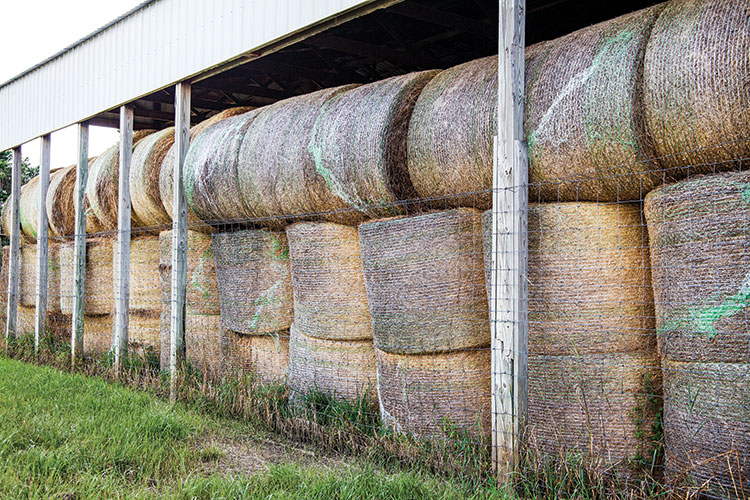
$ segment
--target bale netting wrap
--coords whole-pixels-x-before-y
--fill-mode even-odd
[[[692,362],[747,362],[750,354],[750,325],[747,307],[750,296],[750,256],[747,251],[750,215],[750,171],[697,177],[658,188],[647,195],[644,204],[649,234],[659,347],[663,357],[670,360]]]
[[[201,372],[215,376],[220,375],[222,368],[222,363],[225,355],[224,351],[228,332],[221,327],[220,315],[200,315],[187,313],[185,317],[185,356],[192,366]],[[170,316],[168,314],[166,320],[167,347],[169,344]],[[167,362],[162,364],[163,367],[168,367],[168,352],[166,356]]]
[[[90,208],[105,231],[112,231],[117,229],[118,213],[119,160],[119,151],[120,145],[116,144],[105,151],[90,165],[86,189],[86,195],[90,204]],[[153,130],[142,130],[133,133],[132,142],[134,148],[139,141],[155,131]],[[135,213],[131,213],[131,225],[136,228],[143,225]]]
[[[647,231],[641,221],[640,204],[571,203],[531,204],[528,213],[528,286],[529,355],[555,355],[638,352],[655,349],[654,311],[649,259]],[[491,210],[483,213],[485,273],[489,296],[491,261]]]
[[[106,315],[84,316],[84,329],[83,352],[88,357],[97,357],[109,353],[111,349],[114,332],[114,314],[106,314]]]
[[[654,154],[646,135],[641,105],[641,81],[643,57],[651,28],[663,6],[659,5],[585,28],[560,38],[529,49],[526,68],[526,109],[525,132],[528,144],[530,196],[541,201],[638,201],[662,179],[663,173],[650,160]]]
[[[84,310],[84,315],[110,315],[114,310],[113,257],[111,239],[103,238],[89,238],[86,243]],[[75,291],[74,272],[74,242],[65,242],[60,245],[60,303],[61,311],[66,314],[72,314]]]
[[[227,349],[225,367],[231,371],[238,370],[251,374],[262,383],[280,382],[285,378],[289,364],[289,352],[290,340],[288,331],[258,335],[245,335],[235,332],[227,331]]]
[[[289,243],[289,254],[294,302],[294,323],[310,337],[332,340],[360,340],[372,338],[372,328],[362,270],[360,245],[357,228],[333,223],[301,222],[289,226],[286,233]]]
[[[162,161],[159,176],[159,196],[166,213],[171,219],[173,212],[173,179],[174,163],[176,151],[173,143]],[[249,107],[237,107],[225,110],[202,122],[192,127],[190,131],[190,140],[193,141],[207,128],[213,124],[225,119],[241,114],[247,113],[253,109]],[[188,206],[188,224],[191,229],[205,233],[210,233],[215,230],[209,225],[201,221]]]
[[[144,360],[155,364],[160,358],[160,316],[161,308],[153,310],[131,310],[129,316],[128,323],[128,347],[130,352]]]
[[[309,150],[311,135],[322,106],[329,99],[356,86],[349,85],[322,90],[284,100],[263,108],[243,137],[237,169],[240,189],[250,216],[254,218],[270,218],[301,214],[313,214],[325,210],[346,210],[346,205],[330,191],[324,177],[316,168],[314,157]],[[267,219],[262,224],[275,228],[283,227],[283,221],[276,219]]]
[[[312,393],[320,393],[354,403],[365,400],[372,404],[376,402],[376,369],[375,354],[371,340],[345,341],[316,339],[306,335],[293,324],[290,330],[288,385],[296,400]]]
[[[216,233],[212,235],[212,241],[220,299],[222,325],[229,330],[247,334],[259,334],[282,331],[289,328],[293,319],[293,304],[288,246],[286,236],[283,232],[274,232],[263,230],[246,230],[229,233]]]
[[[205,222],[214,223],[237,221],[247,218],[249,213],[244,204],[238,181],[237,168],[241,143],[245,133],[260,111],[256,110],[219,121],[207,127],[192,140],[185,162],[183,174],[186,200],[189,207],[195,215]]]
[[[350,211],[326,214],[326,218],[339,222],[359,223],[366,217],[385,217],[404,213],[404,208],[393,203],[403,200],[411,200],[418,197],[409,176],[407,160],[407,139],[410,117],[422,89],[439,71],[423,71],[394,77],[357,87],[337,94],[324,102],[313,128],[308,149],[313,158],[316,170],[324,179],[331,193],[343,202]],[[317,207],[319,212],[335,210],[337,205]]]
[[[496,133],[497,109],[497,55],[465,63],[441,72],[426,85],[418,99],[409,124],[408,135],[408,164],[409,176],[418,195],[422,198],[448,197],[450,199],[431,201],[434,207],[438,204],[471,206],[482,209],[490,208],[490,194],[482,191],[490,189],[492,184],[493,138]],[[461,193],[465,196],[453,198]]]
[[[562,452],[585,454],[603,465],[624,464],[639,456],[649,456],[654,422],[661,405],[661,381],[658,358],[654,353],[605,353],[601,354],[528,356],[528,420],[531,445],[551,455],[558,455]]]
[[[446,438],[460,432],[474,439],[483,436],[489,436],[491,428],[491,350],[486,348],[445,353],[414,355],[392,354],[376,349],[378,388],[381,414],[384,422],[399,431],[423,437],[435,437]]]
[[[663,365],[664,381],[664,431],[667,474],[689,479],[689,485],[706,492],[712,497],[731,498],[745,498],[750,492],[748,480],[750,476],[750,370],[747,363],[695,362],[689,363],[665,360]]]
[[[24,306],[36,306],[37,249],[36,245],[22,244],[20,250],[19,303]],[[48,247],[47,278],[47,312],[52,313],[60,313],[60,288],[61,278],[59,254],[60,247],[59,243],[49,242]]]
[[[159,237],[154,235],[132,237],[130,244],[130,286],[129,307],[131,311],[148,312],[161,310],[161,283],[159,271],[160,257]],[[111,241],[113,256],[117,256],[117,239]]]
[[[485,283],[482,251],[481,212],[473,209],[462,208],[441,212],[435,212],[417,216],[386,219],[364,223],[359,229],[363,268],[375,346],[386,352],[400,354],[413,354],[454,351],[490,345],[488,305]]]
[[[164,226],[170,224],[172,220],[171,215],[166,212],[161,200],[159,188],[159,179],[163,159],[173,144],[175,139],[173,126],[154,133],[140,141],[134,148],[131,164],[129,180],[132,209],[143,226],[153,228],[157,232],[160,226]]]
[[[735,2],[720,0],[671,0],[666,6],[653,27],[646,50],[643,73],[643,95],[645,115],[648,131],[661,165],[680,177],[696,173],[710,173],[717,170],[740,167],[750,156],[750,122],[747,118],[747,110],[750,99],[750,87],[747,83],[747,76],[750,72],[750,25],[750,5],[746,2]]]

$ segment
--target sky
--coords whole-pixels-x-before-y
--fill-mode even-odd
[[[0,83],[4,82],[68,46],[141,3],[144,0],[0,0],[0,15],[3,19],[1,35],[3,48],[12,46],[12,50],[2,50],[0,57]],[[52,169],[76,163],[76,127],[71,127],[52,133],[51,162]],[[96,156],[117,142],[119,137],[117,130],[91,126],[90,130],[89,149],[90,156]],[[22,153],[34,167],[39,163],[39,140],[23,144]]]

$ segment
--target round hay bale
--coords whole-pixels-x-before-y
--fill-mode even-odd
[[[545,453],[558,456],[562,453],[582,453],[606,465],[619,464],[625,465],[638,456],[649,456],[654,419],[661,404],[661,384],[659,363],[655,353],[636,352],[575,355],[528,356],[528,418],[531,446],[536,446]]]
[[[19,282],[20,304],[24,306],[36,306],[37,246],[25,244],[20,246],[20,271]],[[61,278],[59,254],[60,245],[50,241],[48,245],[47,308],[48,313],[60,313],[60,282]]]
[[[170,127],[154,133],[140,141],[134,148],[129,179],[132,209],[138,219],[144,226],[154,228],[157,232],[160,227],[172,223],[171,214],[167,214],[161,200],[159,188],[159,178],[163,159],[174,143],[174,127]]]
[[[4,235],[8,238],[10,238],[11,228],[11,213],[10,206],[11,206],[10,197],[3,204],[1,213],[0,214],[0,223],[2,226],[2,231]],[[36,241],[30,241],[30,240],[23,230],[20,224],[20,219],[19,222],[19,239],[21,243],[27,243],[32,244]]]
[[[149,235],[131,238],[130,247],[130,287],[129,306],[131,312],[148,311],[157,311],[161,309],[161,283],[159,271],[160,259],[159,237]],[[117,240],[113,239],[112,244],[113,257],[117,255]]]
[[[39,186],[40,177],[37,175],[21,187],[19,203],[19,220],[21,225],[21,229],[27,242],[32,243],[36,243],[38,231],[39,207],[38,208]]]
[[[526,84],[525,133],[528,141],[530,197],[542,201],[638,201],[663,178],[663,173],[649,161],[653,156],[653,151],[645,133],[641,107],[641,87],[642,63],[650,30],[664,5],[659,5],[588,27],[529,50],[526,68]]]
[[[129,350],[139,357],[147,361],[160,359],[160,316],[161,308],[159,303],[159,307],[154,310],[135,310],[131,309],[128,322],[128,330]]]
[[[302,222],[289,226],[286,232],[289,244],[289,253],[294,301],[294,323],[309,336],[329,340],[360,340],[372,338],[372,328],[362,270],[361,255],[357,228],[331,223]]]
[[[689,174],[714,172],[721,169],[740,168],[750,155],[750,122],[747,118],[747,104],[750,100],[750,87],[747,83],[747,76],[750,71],[750,22],[750,6],[745,2],[729,2],[721,0],[673,0],[668,2],[652,29],[645,54],[643,73],[643,96],[645,121],[660,164],[676,177],[684,177]]]
[[[247,218],[248,211],[244,204],[240,191],[237,174],[238,155],[243,136],[260,111],[256,110],[244,114],[233,116],[217,122],[207,127],[194,138],[185,161],[183,174],[187,204],[195,215],[205,222],[214,223],[237,221]]]
[[[89,238],[86,243],[86,257],[85,272],[86,276],[84,300],[84,315],[110,315],[114,310],[113,257],[111,239],[103,238]],[[72,314],[75,285],[74,278],[74,242],[65,242],[60,245],[60,303],[61,311],[65,314]]]
[[[497,56],[492,56],[468,62],[441,72],[425,86],[416,103],[408,128],[408,172],[414,186],[420,198],[450,197],[449,199],[431,202],[435,207],[439,204],[471,206],[482,209],[490,208],[491,194],[482,191],[492,188],[493,138],[496,134],[498,76],[497,71]]]
[[[318,116],[324,103],[336,95],[356,87],[349,85],[319,91],[283,100],[263,108],[246,132],[242,141],[237,168],[240,190],[250,216],[256,218],[269,218],[300,214],[310,214],[318,212],[321,206],[333,209],[345,209],[346,205],[331,193],[323,176],[317,171],[314,157],[309,150],[311,135]],[[271,219],[262,223],[275,228],[283,227],[283,221]]]
[[[90,357],[94,357],[109,353],[111,349],[114,330],[114,314],[105,314],[107,315],[84,316],[84,330],[83,351],[85,356]]]
[[[112,231],[117,229],[118,209],[119,163],[119,142],[105,151],[90,165],[86,190],[86,195],[89,201],[90,208],[103,227],[105,231]],[[141,130],[133,133],[132,143],[134,147],[145,137],[155,130]],[[135,214],[131,213],[131,227],[137,227],[144,226]]]
[[[290,331],[288,386],[295,394],[302,395],[315,391],[355,403],[361,398],[375,395],[377,379],[374,348],[371,341],[342,341],[315,339],[304,334],[293,324]]]
[[[289,351],[290,341],[288,332],[283,332],[249,336],[227,330],[228,342],[225,365],[231,369],[236,369],[251,373],[262,383],[280,382],[286,377],[289,362]]]
[[[392,354],[376,349],[379,400],[383,421],[399,431],[423,437],[450,437],[458,430],[473,438],[490,435],[491,427],[491,350],[486,347],[481,349],[434,354],[412,355]]]
[[[689,486],[698,488],[712,498],[743,498],[750,493],[750,485],[747,480],[750,475],[750,411],[747,404],[750,399],[750,371],[747,363],[686,363],[666,360],[663,367],[664,375],[664,428],[666,467],[668,475],[689,480]]]
[[[528,355],[553,355],[639,352],[655,348],[653,295],[651,282],[647,232],[641,221],[640,204],[607,204],[590,202],[586,203],[555,203],[530,205],[528,215],[528,312],[529,330]],[[488,297],[490,293],[491,251],[491,210],[483,213],[485,272]]]
[[[46,201],[46,208],[51,232],[61,238],[72,239],[75,234],[75,201],[76,165],[57,170],[51,176]],[[104,229],[91,209],[88,197],[84,196],[84,211],[86,215],[86,230],[87,234],[103,233]],[[89,158],[89,167],[94,163],[95,158]]]
[[[414,199],[418,197],[410,179],[407,164],[407,136],[410,117],[421,91],[439,71],[423,71],[394,77],[357,87],[335,95],[324,102],[313,128],[308,149],[313,158],[316,170],[324,179],[331,193],[343,202],[350,211],[325,215],[329,219],[340,222],[359,223],[365,217],[385,217],[404,213],[403,207],[392,205],[397,201]],[[317,212],[336,210],[340,203],[315,207]]]
[[[173,144],[162,161],[159,176],[159,191],[160,199],[167,215],[171,218],[173,213],[173,175],[175,155],[175,149]],[[193,141],[204,130],[213,124],[230,117],[246,113],[254,109],[250,107],[238,107],[225,110],[202,122],[191,128],[190,133],[190,140]],[[188,224],[191,229],[205,233],[210,233],[215,230],[209,225],[202,222],[188,206]]]
[[[661,355],[668,360],[703,362],[747,362],[750,343],[747,303],[750,298],[750,257],[747,251],[748,221],[750,217],[750,172],[740,172],[697,177],[658,188],[647,195],[644,204],[649,233],[658,337]]]
[[[386,219],[364,223],[359,229],[363,268],[375,345],[380,350],[396,354],[414,354],[462,350],[490,345],[488,307],[483,268],[481,225],[481,213],[473,209],[455,209],[443,212],[435,212],[417,216]]]
[[[222,328],[219,315],[185,314],[185,351],[186,359],[198,370],[208,375],[217,376],[221,374],[225,346],[229,332]],[[167,325],[169,325],[169,314],[167,315]],[[169,333],[169,326],[167,326],[167,333]]]
[[[222,325],[232,331],[248,334],[259,334],[276,332],[288,329],[293,319],[293,303],[286,234],[260,230],[246,230],[229,233],[216,233],[212,235],[212,241],[220,299],[220,306]]]

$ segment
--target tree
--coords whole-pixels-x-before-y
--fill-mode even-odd
[[[0,152],[0,206],[3,206],[5,202],[10,195],[12,186],[12,153],[9,151]],[[21,184],[23,185],[38,174],[39,166],[31,167],[27,158],[22,160],[21,171]]]

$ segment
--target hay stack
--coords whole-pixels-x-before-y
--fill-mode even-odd
[[[246,230],[229,233],[216,233],[212,235],[212,241],[220,299],[221,318],[223,327],[236,332],[248,334],[258,334],[278,332],[290,328],[293,316],[293,304],[287,239],[285,234],[261,230]]]
[[[105,231],[112,231],[117,229],[118,212],[119,160],[119,143],[104,151],[92,164],[89,169],[86,195],[90,204],[90,208],[93,212]],[[155,131],[153,130],[143,130],[134,132],[132,140],[134,147],[144,138]],[[136,227],[144,226],[135,214],[131,213],[131,226]]]
[[[76,166],[74,165],[59,170],[51,175],[46,201],[46,208],[51,232],[62,238],[71,239],[75,236],[75,200]],[[84,196],[84,210],[86,214],[86,234],[96,234],[105,230],[96,217],[92,210],[87,196]],[[96,158],[92,158],[88,160],[90,168]]]
[[[308,214],[318,212],[322,206],[331,209],[343,209],[347,206],[331,193],[323,176],[317,170],[313,155],[309,151],[311,135],[324,103],[336,95],[356,87],[351,85],[322,90],[284,100],[264,108],[247,131],[242,142],[237,169],[240,189],[250,217],[278,217],[293,214]],[[276,228],[283,227],[283,221],[269,220],[263,224]]]
[[[159,175],[159,191],[160,199],[167,215],[171,218],[173,211],[173,175],[175,155],[176,152],[173,144],[163,159]],[[225,110],[202,122],[191,128],[190,133],[190,140],[193,141],[207,128],[213,124],[230,117],[249,112],[254,108],[248,107],[238,107]],[[213,232],[213,228],[200,220],[188,207],[188,221],[190,229],[205,233],[209,233]]]
[[[219,315],[207,315],[185,314],[185,351],[186,359],[198,370],[208,375],[217,376],[221,374],[225,357],[226,344],[228,343],[227,337],[230,333],[221,327]],[[169,352],[166,353],[167,363],[162,365],[164,367],[168,366]],[[166,322],[169,323],[169,315]],[[169,333],[169,326],[166,331]]]
[[[383,420],[400,431],[424,437],[445,437],[456,428],[464,430],[473,438],[480,436],[488,436],[491,429],[491,352],[487,347],[478,350],[460,351],[435,355],[408,355],[392,354],[376,349],[378,377],[378,392]]]
[[[84,301],[84,315],[104,315],[111,314],[114,310],[113,260],[112,243],[110,239],[102,238],[89,238],[86,243],[86,260],[85,271],[86,275]],[[63,313],[72,315],[75,286],[74,277],[74,242],[65,242],[60,245],[60,306]]]
[[[225,366],[233,370],[237,369],[251,373],[262,383],[279,382],[285,378],[289,364],[289,357],[290,341],[288,332],[281,332],[277,334],[253,335],[245,335],[234,332],[227,331],[227,349]]]
[[[645,118],[649,135],[654,144],[655,152],[664,168],[691,167],[682,171],[676,170],[669,173],[679,177],[697,173],[709,173],[724,169],[741,167],[743,159],[750,157],[750,122],[747,118],[747,104],[750,100],[750,87],[747,83],[747,76],[750,71],[750,24],[747,20],[750,15],[750,6],[745,2],[730,2],[722,0],[673,0],[668,3],[653,27],[646,50],[643,73],[643,94]]]
[[[160,359],[160,319],[161,307],[153,310],[131,310],[129,315],[128,336],[129,341],[128,346],[130,352],[134,353],[141,358],[148,361]]]
[[[378,349],[395,354],[417,354],[454,351],[490,345],[490,338],[482,252],[481,213],[472,209],[457,209],[410,217],[386,219],[362,224],[359,229],[364,275],[375,344]]]
[[[20,246],[20,271],[19,282],[20,304],[24,306],[36,306],[36,298],[37,256],[36,245],[30,245],[26,244]],[[60,282],[61,278],[59,254],[60,245],[49,241],[48,248],[48,268],[47,307],[48,313],[60,313]]]
[[[238,221],[248,217],[248,211],[244,204],[240,191],[237,175],[238,156],[243,136],[260,111],[256,110],[219,121],[207,127],[193,140],[184,165],[185,194],[188,205],[195,215],[205,222],[221,222]]]
[[[114,332],[114,314],[106,314],[107,315],[84,316],[84,330],[83,351],[85,356],[90,357],[95,357],[109,353],[111,349]]]
[[[22,231],[26,241],[30,243],[36,243],[38,228],[39,208],[38,204],[39,192],[39,183],[40,179],[38,174],[21,187],[19,203],[19,219]]]
[[[363,340],[372,338],[372,330],[362,269],[358,232],[356,228],[332,223],[301,222],[289,226],[286,233],[289,243],[289,253],[294,301],[294,323],[309,336],[329,340]]]
[[[174,143],[174,128],[170,127],[152,134],[140,141],[134,148],[129,179],[132,210],[145,227],[151,227],[158,231],[158,227],[167,225],[171,223],[171,214],[167,214],[162,203],[159,190],[159,178],[163,159]]]
[[[353,402],[367,395],[374,396],[376,385],[376,375],[375,354],[371,341],[340,341],[315,339],[304,334],[293,324],[290,332],[288,385],[294,393],[303,395],[315,391]]]
[[[129,306],[131,311],[147,315],[153,311],[159,311],[161,307],[161,284],[159,272],[160,256],[159,237],[147,235],[132,238],[130,245],[130,293]],[[111,242],[113,256],[117,256],[117,243],[116,239]]]
[[[2,232],[6,237],[10,238],[11,230],[11,209],[10,196],[3,204],[2,211],[0,214],[0,223],[2,226]],[[36,241],[31,241],[25,233],[22,228],[19,220],[19,239],[21,243],[27,243],[32,244]]]
[[[422,90],[439,71],[426,71],[398,76],[361,86],[338,94],[325,101],[313,129],[308,149],[313,158],[317,172],[323,177],[331,193],[353,212],[326,215],[333,221],[359,223],[365,217],[384,217],[404,213],[401,207],[390,205],[397,201],[414,199],[418,196],[410,180],[407,164],[407,134],[412,111]],[[340,203],[319,205],[315,211],[323,212],[337,209]]]

